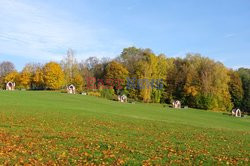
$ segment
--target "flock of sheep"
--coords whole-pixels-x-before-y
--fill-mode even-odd
[[[76,87],[72,84],[68,86],[67,87],[67,93],[72,94],[76,94]],[[15,90],[15,83],[10,81],[6,84],[6,90],[12,91]],[[239,109],[233,109],[232,112],[232,116],[239,117],[243,116],[242,115],[241,110]],[[172,103],[172,107],[175,108],[181,108],[181,102],[178,100],[174,100]],[[118,101],[121,102],[127,102],[127,97],[128,96],[124,95],[119,96],[121,95],[118,96]],[[86,93],[81,93],[84,95],[86,95]]]

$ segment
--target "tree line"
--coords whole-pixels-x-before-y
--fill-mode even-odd
[[[207,57],[204,57],[199,54],[187,54],[185,58],[169,58],[162,54],[157,55],[149,49],[144,49],[133,47],[124,48],[120,55],[114,59],[90,57],[84,61],[78,62],[74,56],[74,52],[69,48],[67,55],[61,62],[51,62],[43,64],[28,63],[19,73],[15,68],[14,64],[10,62],[2,62],[0,65],[0,88],[4,89],[7,82],[12,81],[16,83],[16,88],[20,89],[39,90],[57,90],[64,89],[67,85],[71,84],[75,85],[79,93],[84,91],[91,95],[100,96],[110,99],[115,99],[119,95],[125,94],[132,100],[157,103],[170,103],[174,100],[180,100],[182,104],[194,108],[219,111],[229,111],[233,108],[240,108],[246,112],[250,112],[250,69],[245,68],[241,68],[237,70],[230,69],[226,67],[221,63],[213,60]],[[153,88],[150,86],[147,88],[126,88],[127,78],[135,78],[135,80],[162,80],[162,88]],[[125,80],[121,83],[123,88],[115,88],[117,85],[116,79]],[[89,78],[92,78],[91,82],[96,86],[89,87]],[[110,88],[104,88],[104,82],[108,84]]]

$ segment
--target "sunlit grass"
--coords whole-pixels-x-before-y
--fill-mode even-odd
[[[247,165],[249,161],[250,123],[250,118],[236,118],[217,113],[202,110],[188,109],[174,110],[159,104],[146,104],[138,103],[134,104],[122,103],[94,97],[78,95],[71,95],[53,92],[35,91],[17,91],[13,92],[1,91],[0,94],[0,164],[8,163],[11,165],[15,163],[26,163],[35,164],[39,163],[48,164],[65,164],[78,165],[90,163],[111,165],[110,164],[132,165],[151,164],[160,164],[164,165],[172,163],[181,164],[199,164],[203,163],[212,164],[238,164]]]

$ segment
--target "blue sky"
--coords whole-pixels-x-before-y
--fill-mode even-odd
[[[68,48],[72,48],[75,52],[78,60],[84,60],[90,56],[105,57],[114,57],[120,54],[123,48],[133,46],[144,48],[151,48],[156,54],[163,53],[170,57],[184,57],[186,53],[201,53],[201,54],[222,62],[227,66],[232,68],[245,67],[250,67],[250,0],[212,0],[208,1],[194,0],[82,0],[0,0],[0,61],[8,60],[13,62],[19,71],[27,62],[40,62],[44,63],[53,60],[59,61],[65,55]]]

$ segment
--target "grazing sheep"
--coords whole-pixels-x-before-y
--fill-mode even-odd
[[[172,104],[173,108],[181,108],[181,102],[178,100],[174,100]]]
[[[236,117],[241,117],[241,110],[239,109],[233,109],[232,111],[232,115]]]
[[[15,83],[13,82],[8,82],[6,85],[6,90],[13,91],[15,88]]]
[[[119,94],[118,99],[118,101],[123,102],[127,102],[127,96],[125,95],[120,96]]]
[[[76,89],[74,85],[73,86],[72,84],[68,86],[67,89],[67,93],[71,94],[75,94],[76,93]]]

